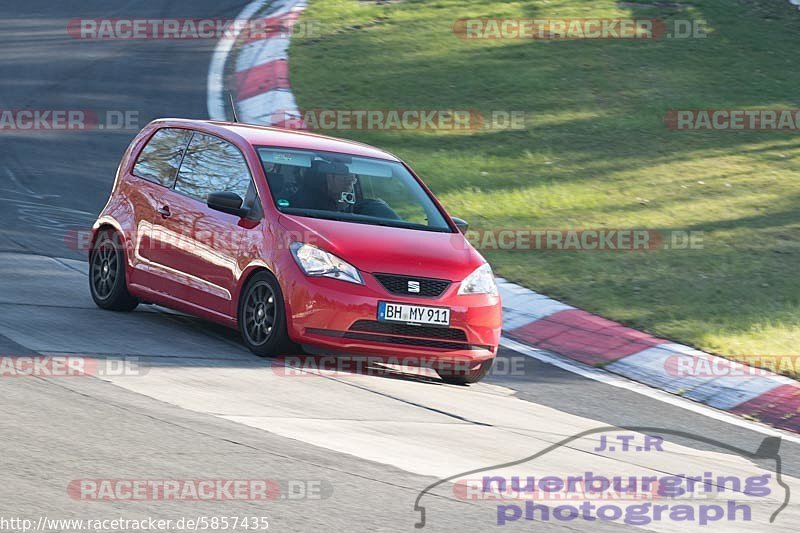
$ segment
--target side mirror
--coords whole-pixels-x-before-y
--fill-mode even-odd
[[[243,200],[239,195],[231,192],[216,192],[214,193],[210,193],[207,198],[207,206],[212,209],[233,215],[243,218],[248,214],[248,210],[242,208]]]
[[[453,221],[454,222],[461,233],[466,233],[467,231],[469,226],[468,222],[462,219],[455,217],[451,217]]]

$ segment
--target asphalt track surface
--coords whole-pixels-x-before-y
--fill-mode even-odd
[[[164,4],[144,1],[4,2],[0,29],[0,109],[89,109],[101,115],[135,111],[137,119],[130,129],[81,131],[0,133],[0,355],[60,354],[85,356],[102,363],[136,356],[141,372],[95,377],[0,378],[0,518],[59,519],[163,518],[230,516],[269,517],[270,531],[348,530],[412,531],[421,514],[414,508],[420,492],[440,479],[475,469],[508,473],[498,465],[527,457],[580,432],[607,426],[664,428],[666,441],[666,453],[605,454],[579,442],[568,443],[528,463],[526,474],[562,476],[590,470],[609,474],[713,472],[741,476],[774,471],[771,460],[748,459],[724,446],[755,451],[765,439],[765,430],[731,423],[664,401],[587,378],[503,348],[497,370],[482,384],[465,387],[443,385],[437,378],[393,371],[381,376],[314,371],[288,372],[281,364],[249,355],[232,331],[156,307],[144,306],[127,315],[96,310],[89,297],[84,253],[67,244],[72,230],[87,229],[106,201],[119,159],[138,128],[156,116],[206,118],[206,77],[215,41],[80,41],[66,34],[68,20],[83,17],[123,18],[236,17],[244,2],[201,1]],[[270,479],[280,484],[280,496],[270,501],[84,501],[67,491],[71,481],[83,479]],[[497,503],[460,500],[448,482],[422,497],[428,531],[538,530],[603,531],[634,530],[633,526],[610,522],[520,520],[497,527]],[[666,520],[641,527],[646,530],[796,531],[800,468],[797,440],[783,439],[781,450],[783,480],[792,490],[788,505],[771,525],[766,521],[785,498],[782,493],[754,504],[752,523],[722,521],[706,527]]]

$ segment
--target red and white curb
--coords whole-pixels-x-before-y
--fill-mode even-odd
[[[220,40],[214,53],[208,79],[208,100],[209,116],[215,120],[224,120],[231,117],[226,111],[228,104],[227,87],[232,91],[240,120],[247,123],[281,127],[302,126],[299,120],[300,116],[289,81],[288,64],[288,50],[290,41],[291,29],[306,6],[306,0],[257,0],[246,6],[238,18],[252,20],[256,18],[265,20],[269,28],[280,27],[284,30],[270,38],[241,39],[237,38]],[[228,61],[233,61],[232,69],[234,73],[231,83],[226,83],[226,66]]]
[[[777,374],[755,369],[638,331],[560,302],[500,278],[499,284],[504,310],[504,336],[524,345],[552,352],[586,365],[598,367],[627,378],[715,408],[758,420],[779,428],[800,432],[800,383]],[[289,36],[277,36],[272,38],[243,42],[235,52],[235,98],[239,116],[243,122],[282,127],[303,127],[289,81],[288,68]],[[290,29],[306,5],[306,0],[255,0],[243,10],[239,19],[263,17]],[[209,113],[212,119],[225,120],[226,96],[223,91],[225,63],[233,47],[229,39],[217,46],[209,76]]]
[[[800,432],[800,383],[787,377],[757,369],[659,338],[562,303],[499,278],[498,282],[504,309],[504,336],[526,345],[556,353],[584,364],[597,367],[647,385],[729,412],[758,420],[778,428]]]

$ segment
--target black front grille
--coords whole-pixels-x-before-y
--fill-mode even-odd
[[[422,326],[412,326],[404,324],[373,321],[367,320],[358,320],[349,330],[354,331],[386,334],[393,335],[400,335],[412,337],[420,337],[436,339],[441,339],[460,342],[467,342],[467,335],[462,329]]]
[[[383,286],[388,292],[398,295],[410,296],[437,297],[444,293],[451,284],[451,282],[447,280],[388,274],[374,274],[374,276]],[[412,285],[419,284],[419,292],[409,290],[409,281]]]
[[[354,331],[340,331],[315,328],[307,328],[306,332],[311,334],[322,335],[339,338],[371,342],[420,347],[436,348],[447,350],[491,350],[490,346],[479,345],[436,339],[417,338],[396,336],[388,334]]]
[[[347,332],[343,337],[349,339],[404,345],[426,347],[453,350],[475,349],[471,345],[430,339],[412,338],[401,337],[353,332]]]

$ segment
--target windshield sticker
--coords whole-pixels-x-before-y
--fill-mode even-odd
[[[312,155],[304,152],[286,151],[259,150],[263,162],[266,163],[303,167],[307,168],[311,166],[312,159]]]

